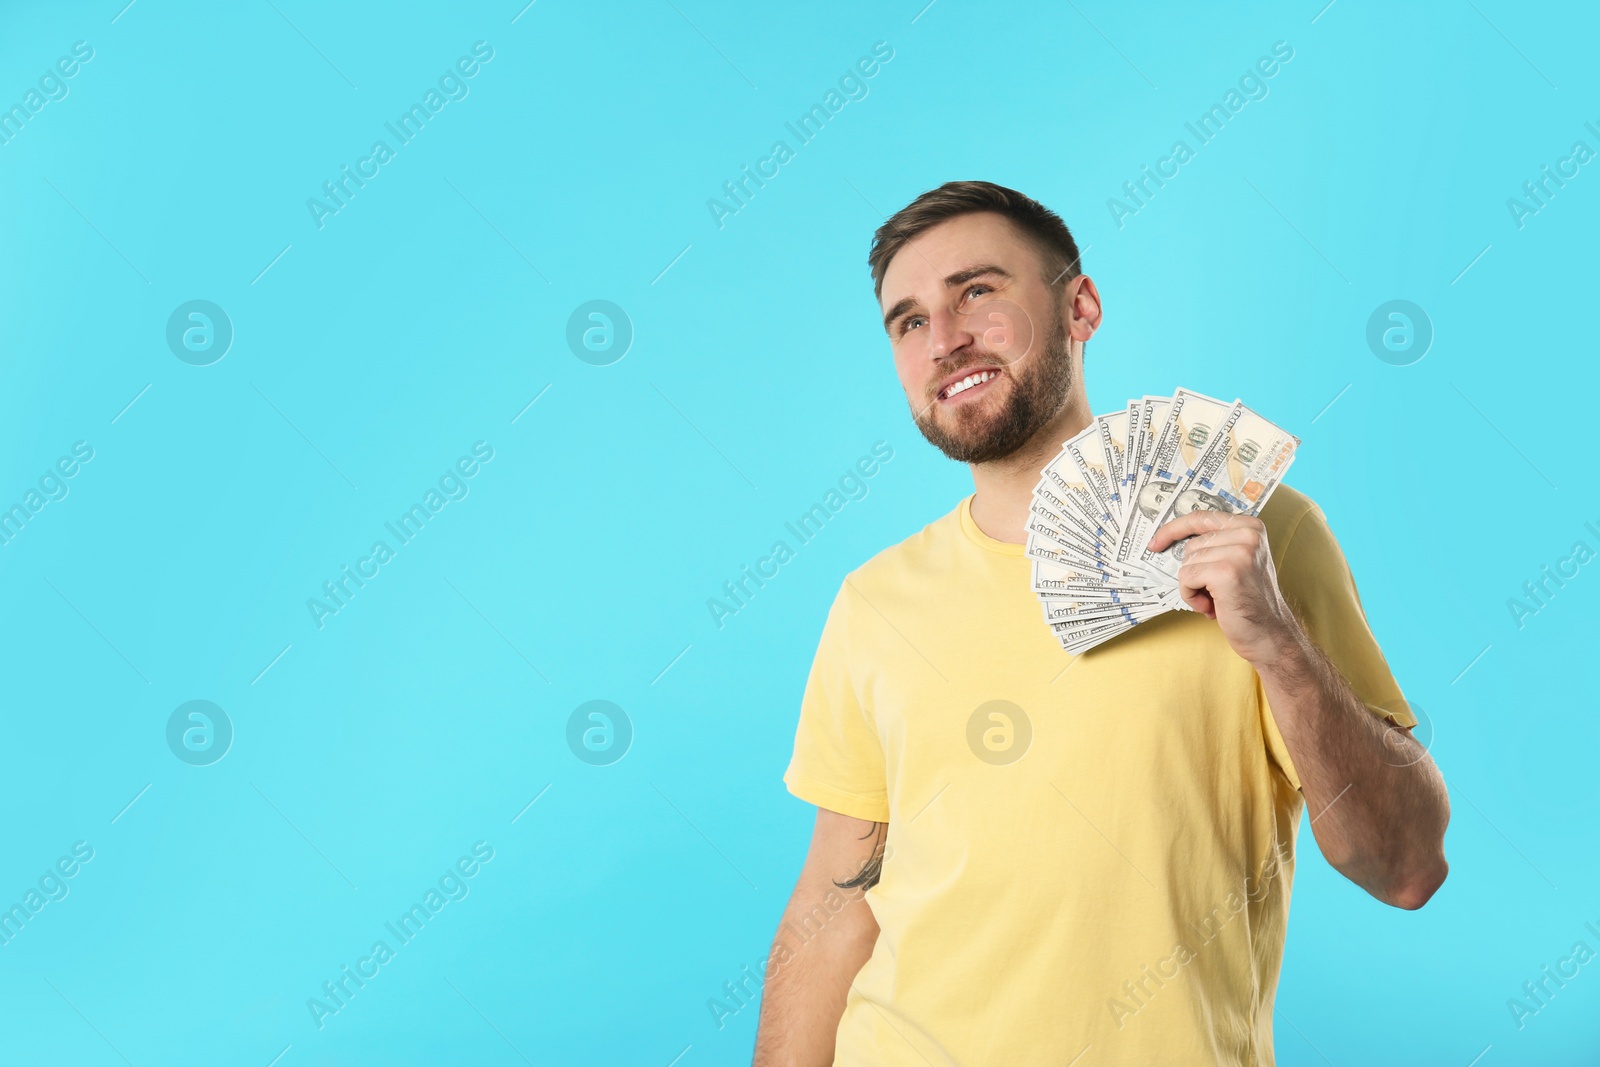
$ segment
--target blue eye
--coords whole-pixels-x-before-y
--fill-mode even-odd
[[[896,327],[898,336],[902,336],[914,329],[920,324],[926,324],[926,317],[921,315],[909,315],[899,320]],[[975,283],[967,288],[963,294],[963,300],[969,300],[976,296],[985,295],[994,291],[994,287],[984,283]]]

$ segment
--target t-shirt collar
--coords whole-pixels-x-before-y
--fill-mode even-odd
[[[980,529],[971,515],[971,504],[976,495],[975,492],[962,500],[958,510],[962,530],[969,540],[988,551],[1008,556],[1023,556],[1025,545],[1002,541],[989,536]]]

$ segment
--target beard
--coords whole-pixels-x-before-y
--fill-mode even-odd
[[[913,406],[913,421],[926,440],[949,458],[961,463],[982,464],[1005,458],[1023,447],[1056,416],[1068,399],[1071,388],[1070,344],[1062,332],[1061,310],[1058,299],[1045,345],[1037,355],[1025,355],[1009,364],[974,346],[970,360],[949,369],[948,374],[969,368],[996,367],[1013,383],[1001,410],[985,401],[941,411],[937,400],[918,414]]]

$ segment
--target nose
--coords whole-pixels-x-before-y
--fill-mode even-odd
[[[967,317],[943,309],[932,312],[928,326],[930,354],[933,358],[943,358],[972,344],[974,340]]]

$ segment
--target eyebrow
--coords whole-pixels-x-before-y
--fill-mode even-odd
[[[996,264],[978,264],[950,274],[943,279],[943,283],[946,288],[953,288],[980,276],[993,275],[1008,279],[1012,277],[1009,271]],[[893,321],[916,305],[917,301],[911,297],[906,297],[897,302],[884,316],[884,327],[887,333]]]

